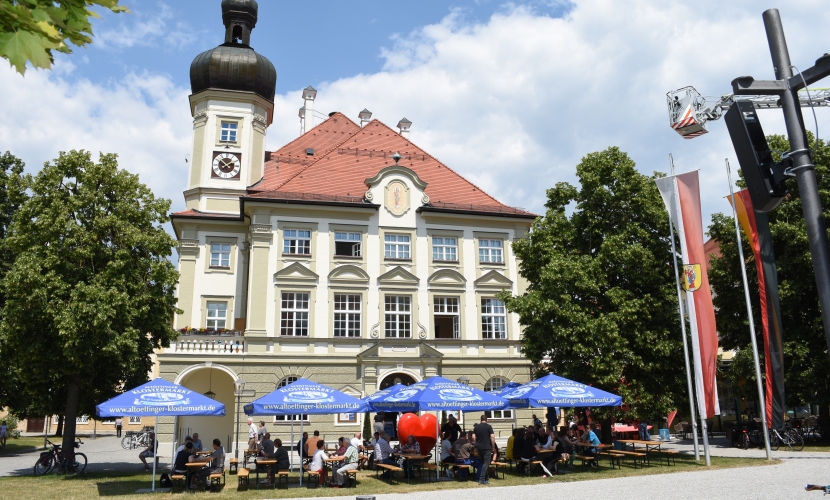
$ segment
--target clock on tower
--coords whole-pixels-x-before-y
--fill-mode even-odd
[[[215,178],[230,179],[239,179],[241,167],[241,153],[221,152],[215,151],[213,155],[213,159],[211,177]]]

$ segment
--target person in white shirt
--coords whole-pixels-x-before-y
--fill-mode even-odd
[[[308,469],[310,471],[314,471],[319,472],[320,484],[324,484],[327,479],[327,475],[328,471],[325,465],[324,460],[328,459],[328,456],[325,452],[324,448],[325,444],[322,439],[317,441],[316,448],[311,464],[309,464]]]
[[[185,442],[176,449],[175,453],[178,455],[178,453],[182,451],[186,448],[186,444],[189,442],[193,443],[193,440],[191,436],[186,436],[185,438]],[[197,450],[194,445],[191,449],[194,453],[200,450]]]
[[[248,449],[253,450],[258,450],[257,443],[258,443],[257,439],[257,435],[258,431],[257,426],[253,422],[253,418],[248,418],[247,421],[249,427],[248,438]]]
[[[363,448],[362,436],[362,432],[356,432],[350,442],[350,444],[359,450]]]
[[[379,434],[375,448],[374,461],[376,464],[381,463],[398,466],[397,464],[391,457],[393,451],[388,442],[388,435],[384,432]],[[384,479],[388,479],[391,475],[390,470],[385,470],[381,475]]]

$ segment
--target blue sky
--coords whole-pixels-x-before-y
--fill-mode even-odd
[[[711,123],[708,135],[685,141],[669,128],[665,92],[692,84],[707,97],[729,92],[731,79],[745,74],[768,80],[773,74],[759,6],[756,0],[699,0],[692,4],[659,0],[594,0],[506,2],[502,0],[420,1],[315,1],[289,2],[262,0],[251,44],[274,63],[279,73],[273,123],[267,131],[267,147],[273,151],[299,135],[300,90],[310,84],[319,90],[315,109],[325,113],[338,110],[355,120],[364,106],[392,128],[403,116],[412,121],[411,140],[503,202],[543,214],[547,188],[561,182],[576,183],[575,166],[586,154],[616,145],[629,154],[644,174],[668,171],[668,154],[673,153],[678,172],[700,170],[704,224],[714,212],[729,211],[724,159],[735,155],[722,121]],[[173,211],[182,209],[192,138],[188,70],[194,56],[223,42],[220,0],[123,0],[132,14],[107,14],[95,24],[94,44],[71,55],[58,55],[53,71],[27,71],[24,78],[0,63],[0,150],[10,150],[25,160],[31,171],[69,148],[119,153],[119,165],[135,173],[159,195],[171,199]],[[830,47],[830,11],[821,0],[779,3],[793,63],[804,70]],[[765,133],[785,133],[780,110],[761,111]],[[830,130],[830,109],[818,109],[820,130]]]

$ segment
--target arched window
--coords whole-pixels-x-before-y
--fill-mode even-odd
[[[308,422],[308,417],[307,413],[302,415],[294,415],[290,416],[282,415],[274,417],[274,423],[290,423],[292,420],[296,422],[303,421]],[[286,386],[297,381],[300,378],[296,376],[289,376],[284,378],[277,384],[276,389],[278,389]]]
[[[500,391],[509,381],[500,377],[493,377],[486,382],[483,389],[488,392],[493,392]],[[513,410],[495,410],[493,411],[486,411],[485,413],[489,419],[499,420],[500,419],[513,419]]]

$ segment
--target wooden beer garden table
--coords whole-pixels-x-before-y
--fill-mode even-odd
[[[260,459],[254,459],[254,463],[256,471],[256,489],[260,488],[259,487],[259,466],[271,467],[273,473],[273,468],[277,463],[277,459],[258,458]],[[276,487],[276,481],[273,474],[272,475],[271,487],[274,488]]]
[[[407,483],[409,484],[414,467],[418,467],[420,471],[422,465],[425,460],[429,458],[429,455],[422,455],[411,453],[406,453],[396,452],[391,455],[401,457],[407,462],[405,463],[409,463],[410,467],[404,467],[404,472],[407,476]]]
[[[185,476],[185,482],[186,484],[185,489],[188,490],[190,489],[191,481],[191,476],[196,473],[203,468],[209,466],[211,462],[209,461],[195,461],[193,462],[189,462],[185,464],[187,468]],[[207,488],[205,485],[205,489]]]

